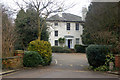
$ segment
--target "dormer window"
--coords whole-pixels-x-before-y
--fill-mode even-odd
[[[67,30],[70,30],[70,23],[67,23]]]
[[[56,22],[53,24],[56,26],[58,26],[58,23]]]

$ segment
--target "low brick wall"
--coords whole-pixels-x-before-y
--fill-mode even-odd
[[[23,57],[21,56],[15,56],[13,57],[7,57],[2,59],[2,68],[5,69],[17,69],[23,67]]]
[[[120,68],[120,55],[115,55],[115,66]]]

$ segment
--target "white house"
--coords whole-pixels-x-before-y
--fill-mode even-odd
[[[65,38],[65,42],[64,46],[68,46],[69,48],[73,49],[75,44],[79,44],[83,45],[82,44],[81,36],[83,32],[83,27],[84,26],[80,25],[84,23],[81,18],[82,17],[78,16],[68,13],[61,13],[57,14],[51,17],[46,20],[49,25],[48,24],[50,34],[49,41],[50,42],[52,46],[58,46],[60,45],[58,41],[59,38]]]

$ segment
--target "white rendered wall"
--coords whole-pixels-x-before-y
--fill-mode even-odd
[[[63,37],[68,35],[73,36],[75,37],[73,38],[69,38],[72,39],[72,43],[73,41],[72,46],[71,48],[74,48],[74,46],[76,43],[76,38],[79,38],[79,44],[83,45],[82,44],[82,41],[81,36],[83,32],[83,28],[81,24],[79,24],[79,30],[76,30],[76,26],[75,22],[58,22],[58,26],[54,26],[54,23],[56,22],[46,22],[50,25],[48,25],[50,34],[49,38],[49,42],[50,42],[52,46],[55,46],[55,40],[58,40],[61,36],[63,39]],[[69,23],[70,23],[70,30],[67,30],[66,28],[66,24]],[[58,36],[56,37],[54,32],[56,32],[54,31],[58,30]]]

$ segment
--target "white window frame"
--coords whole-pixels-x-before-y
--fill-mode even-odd
[[[58,26],[58,22],[56,22],[55,21],[54,26]]]
[[[66,30],[71,30],[71,24],[70,23],[66,23]],[[68,24],[70,25],[68,26]],[[69,28],[68,28],[69,27]]]
[[[58,37],[58,30],[54,31],[55,35],[54,33],[55,37]],[[57,31],[57,35],[56,33]]]
[[[80,43],[80,39],[78,38],[76,38],[76,44],[79,44]]]
[[[58,46],[58,40],[53,41],[55,42],[55,46]],[[57,43],[56,42],[57,41]],[[57,45],[56,44],[57,44]]]
[[[75,30],[78,31],[79,31],[80,27],[79,28],[79,23],[75,23]]]

